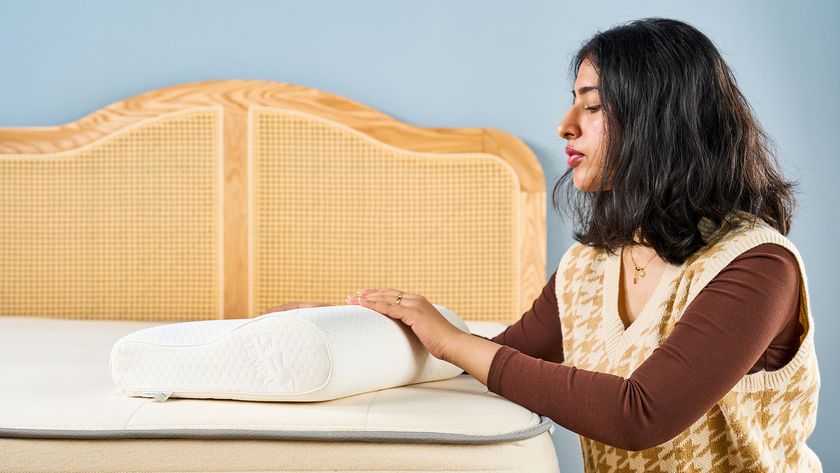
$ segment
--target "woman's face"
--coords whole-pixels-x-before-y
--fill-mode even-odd
[[[574,85],[572,105],[558,126],[558,135],[567,141],[566,153],[568,165],[573,167],[573,182],[576,188],[585,192],[596,190],[602,170],[606,144],[606,121],[603,113],[598,90],[598,73],[588,59],[581,63]]]

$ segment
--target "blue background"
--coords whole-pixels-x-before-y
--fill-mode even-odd
[[[521,138],[537,153],[545,172],[548,194],[548,277],[571,242],[570,227],[552,209],[549,196],[554,183],[565,168],[564,143],[554,130],[570,103],[572,78],[567,74],[569,61],[579,45],[593,33],[632,19],[658,15],[687,21],[708,35],[717,44],[766,130],[776,141],[786,176],[802,181],[799,206],[789,238],[797,245],[805,261],[816,332],[816,345],[823,380],[816,429],[809,442],[829,472],[840,468],[840,452],[831,445],[840,421],[838,364],[840,288],[836,274],[840,261],[834,242],[838,234],[840,160],[830,137],[837,136],[840,74],[840,6],[832,1],[704,1],[677,5],[668,1],[605,2],[517,1],[323,1],[87,1],[81,2],[0,0],[0,50],[4,73],[0,75],[0,126],[48,126],[70,122],[113,102],[159,87],[201,80],[240,78],[288,82],[319,88],[362,102],[414,125],[500,128]],[[577,435],[558,426],[554,436],[563,473],[582,471]]]

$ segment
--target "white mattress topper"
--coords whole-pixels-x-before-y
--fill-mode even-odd
[[[187,399],[174,398],[162,403],[149,398],[125,396],[111,379],[108,362],[112,345],[123,336],[141,329],[164,324],[160,322],[93,321],[25,317],[0,317],[0,437],[69,438],[179,438],[183,437],[248,438],[296,438],[348,440],[405,439],[436,442],[488,443],[533,437],[549,429],[551,424],[548,419],[493,393],[467,373],[448,379],[386,389],[320,402],[258,402],[237,400]],[[467,321],[471,332],[487,336],[500,332],[505,325]]]

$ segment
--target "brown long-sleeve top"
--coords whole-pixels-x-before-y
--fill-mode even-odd
[[[673,438],[696,421],[726,394],[746,374],[762,370],[772,371],[784,366],[797,352],[802,327],[798,320],[800,276],[795,256],[782,246],[768,243],[760,245],[738,256],[709,282],[686,309],[669,336],[628,378],[561,365],[564,359],[561,327],[555,290],[556,271],[532,306],[516,323],[490,340],[503,345],[492,359],[487,384],[489,390],[552,420],[571,431],[618,448],[635,451],[653,447]]]

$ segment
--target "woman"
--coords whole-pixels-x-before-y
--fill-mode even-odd
[[[781,177],[765,136],[716,48],[706,36],[683,22],[658,18],[635,21],[597,34],[584,44],[574,59],[573,103],[557,129],[566,142],[569,168],[554,188],[554,207],[562,184],[580,229],[534,306],[516,323],[491,340],[466,334],[449,323],[423,296],[392,289],[367,289],[347,298],[347,303],[363,305],[409,325],[431,354],[463,368],[492,391],[549,418],[579,434],[586,472],[619,471],[821,471],[820,461],[805,443],[814,427],[820,382],[804,268],[796,247],[787,239],[795,203],[792,184]]]

